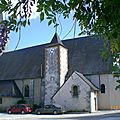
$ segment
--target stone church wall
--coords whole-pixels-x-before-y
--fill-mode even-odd
[[[60,86],[62,86],[64,82],[66,73],[67,73],[68,69],[68,50],[65,48],[61,46],[59,46],[60,48]]]
[[[101,93],[101,90],[99,91],[98,96],[98,103],[99,109],[110,109],[110,105],[111,107],[110,102],[110,93],[111,95],[110,91],[110,87],[109,89],[110,85],[109,87],[110,83],[110,82],[108,78],[108,75],[104,74],[105,75],[100,75],[100,85],[103,84],[105,85],[105,93]],[[101,89],[101,88],[100,87],[100,89]]]
[[[45,57],[46,55],[45,59],[46,57],[45,61],[46,59],[45,70],[46,73],[45,78],[45,104],[51,104],[51,98],[55,93],[58,89],[60,85],[59,76],[59,67],[58,62],[59,64],[58,57],[58,51],[59,53],[58,48],[58,46],[54,46],[56,47],[51,47],[46,49],[46,52]]]
[[[66,82],[57,93],[53,98],[53,103],[58,104],[62,106],[67,110],[70,111],[68,110],[81,111],[90,111],[90,92],[91,90],[89,85],[88,85],[75,74],[73,74]],[[79,96],[77,97],[73,97],[72,94],[72,87],[75,85],[79,86]]]
[[[113,77],[113,75],[108,75],[109,83],[110,95],[110,99],[111,109],[120,109],[120,89],[117,89],[116,91],[116,86],[120,84],[117,83],[117,80],[120,80],[120,77]]]
[[[33,89],[34,92],[33,97],[34,95],[33,99],[34,98],[33,102],[35,103],[33,104],[38,104],[38,106],[41,102],[41,79],[35,79],[34,82],[34,91]]]
[[[25,86],[28,85],[29,87],[29,97],[24,97],[25,99],[25,101],[26,99],[28,103],[33,104],[40,104],[40,93],[41,79],[27,79],[23,80],[17,80],[15,81],[18,87],[23,95],[24,96],[25,92]]]
[[[115,90],[115,89],[117,85],[117,84],[116,80],[120,78],[113,77],[113,75],[111,74],[102,74],[100,75],[92,75],[86,76],[93,84],[97,86],[100,90],[98,93],[98,109],[103,109],[101,110],[106,109],[120,109],[120,95],[119,90]],[[105,93],[101,93],[101,84],[104,84],[105,86]]]

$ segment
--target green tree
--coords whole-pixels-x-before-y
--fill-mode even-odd
[[[73,20],[76,20],[79,24],[81,31],[80,36],[81,34],[85,34],[92,35],[90,34],[100,35],[104,35],[105,37],[104,43],[105,43],[106,48],[106,52],[105,56],[109,56],[109,54],[112,54],[114,61],[114,68],[119,68],[120,60],[120,12],[119,8],[120,4],[120,0],[18,0],[18,2],[14,5],[12,1],[13,0],[1,0],[0,7],[0,13],[4,12],[8,14],[9,15],[8,20],[4,21],[7,25],[10,30],[14,30],[17,32],[20,26],[24,26],[24,28],[27,24],[30,25],[30,17],[32,13],[32,7],[36,5],[37,3],[37,11],[35,12],[39,12],[40,16],[40,20],[41,22],[46,19],[48,20],[48,25],[52,24],[57,25],[56,22],[56,16],[59,15],[63,15],[64,19],[69,18],[71,12],[73,16]],[[110,50],[107,49],[109,44]],[[116,66],[116,62],[118,63]]]

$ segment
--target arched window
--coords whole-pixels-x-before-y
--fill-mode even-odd
[[[73,97],[78,97],[78,86],[74,85],[73,88]]]
[[[27,84],[25,87],[25,97],[29,97],[29,86]]]
[[[105,93],[105,85],[103,84],[101,84],[101,93]]]
[[[2,98],[0,98],[0,104],[2,104]]]

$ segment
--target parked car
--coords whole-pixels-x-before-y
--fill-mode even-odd
[[[66,112],[65,111],[62,107],[58,107],[54,105],[47,105],[42,108],[39,108],[35,110],[35,113],[38,114],[58,114]]]
[[[31,113],[32,111],[32,107],[31,109],[30,105],[26,104],[18,104],[14,105],[10,106],[11,107],[7,109],[7,111],[9,114],[12,113],[21,113],[22,114],[27,113]]]

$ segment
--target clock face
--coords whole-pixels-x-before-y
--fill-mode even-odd
[[[55,50],[55,48],[51,48],[49,51],[50,51],[51,54],[52,52],[52,55]]]

